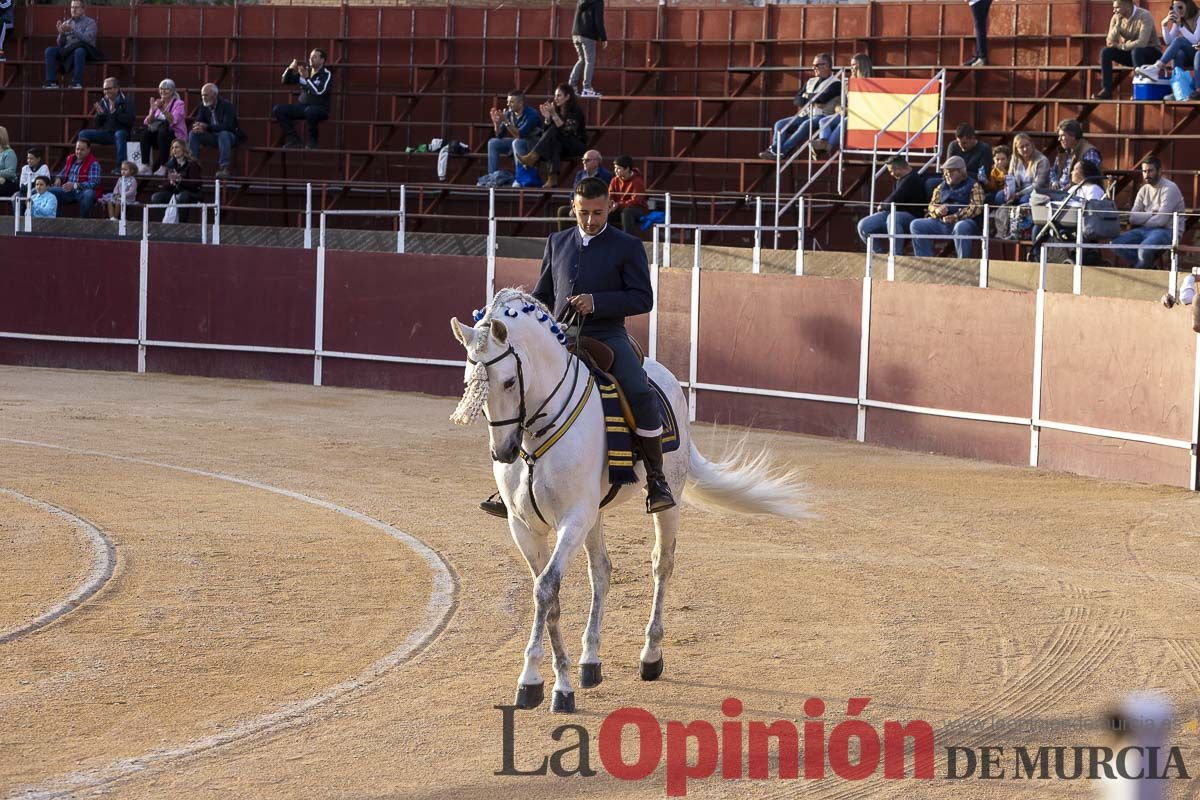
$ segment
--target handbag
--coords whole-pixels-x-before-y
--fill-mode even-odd
[[[1119,236],[1121,232],[1120,219],[1115,203],[1110,199],[1105,198],[1084,203],[1080,211],[1083,239],[1088,242],[1111,239]]]
[[[543,183],[539,172],[536,167],[526,167],[518,161],[516,164],[514,187],[540,187]]]
[[[163,224],[178,224],[177,195],[172,195],[167,207],[164,211]]]

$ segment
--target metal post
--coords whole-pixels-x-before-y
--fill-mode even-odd
[[[653,259],[650,274],[652,288],[653,306],[649,319],[649,330],[648,355],[651,360],[656,360],[660,301],[659,294],[659,277],[658,242],[659,235],[658,226],[654,225],[652,229],[652,247]]]
[[[1179,212],[1172,213],[1172,241],[1170,255],[1170,267],[1172,279],[1172,286],[1175,286],[1176,275],[1178,270],[1178,250],[1180,243],[1180,225]]]
[[[127,203],[124,191],[120,192],[120,212],[118,222],[118,233],[119,237],[124,237],[127,233]]]
[[[403,254],[405,250],[406,210],[406,186],[401,184],[400,191],[400,199],[399,214],[396,246],[398,254]]]
[[[985,203],[983,210],[983,221],[981,239],[981,253],[980,274],[979,287],[986,289],[989,269],[990,246],[990,211],[989,206]]]
[[[495,262],[498,245],[497,236],[497,224],[495,212],[495,188],[489,188],[488,230],[486,260],[486,303],[489,307],[495,294]]]
[[[322,248],[325,247],[326,212],[321,212],[319,216],[319,233],[318,246]]]
[[[149,205],[143,205],[142,224],[142,241],[148,241],[149,225]]]
[[[314,347],[313,386],[321,386],[323,382],[323,362],[322,358],[323,340],[324,301],[326,268],[326,249],[324,243],[324,215],[322,212],[321,221],[322,242],[317,249],[316,258],[315,312],[314,327]]]
[[[220,245],[221,190],[221,180],[216,179],[214,189],[214,215],[212,235],[212,245]]]
[[[304,243],[304,249],[312,249],[312,183],[306,183],[306,203],[305,220]]]
[[[865,442],[866,426],[866,404],[870,333],[872,284],[871,240],[869,236],[867,259],[862,291],[860,349],[856,438],[860,442]]]
[[[1082,288],[1083,227],[1084,213],[1086,206],[1086,201],[1076,213],[1076,218],[1075,257],[1073,269],[1073,294],[1077,295],[1081,294]]]
[[[773,249],[779,249],[779,226],[781,198],[781,153],[782,131],[779,129],[774,129],[774,147],[776,159],[775,172],[775,187],[774,210],[773,217],[775,221],[775,225]]]
[[[22,201],[18,193],[13,199],[14,231],[14,235],[19,235],[21,232],[21,205]]]
[[[797,243],[795,266],[795,274],[799,276],[804,274],[804,250],[805,238],[806,208],[806,198],[801,196],[797,202],[798,212]]]
[[[139,245],[139,278],[138,311],[138,344],[137,373],[144,373],[146,369],[146,342],[148,338],[147,320],[148,314],[148,241],[144,234],[147,229],[148,209],[143,209],[143,237]]]
[[[888,248],[887,271],[887,278],[889,281],[894,280],[895,268],[895,248],[896,204],[891,202],[888,220]],[[868,249],[868,256],[870,257],[873,249],[869,244]]]
[[[208,244],[207,233],[208,209],[207,204],[200,203],[201,218],[200,229],[201,244]]]
[[[1040,406],[1042,375],[1045,301],[1046,248],[1042,247],[1040,253],[1039,285],[1036,294],[1034,352],[1031,415],[1030,466],[1036,467],[1039,462],[1040,432]]]
[[[667,269],[671,268],[671,248],[672,242],[671,235],[672,213],[671,195],[668,191],[664,197],[664,248],[662,262],[662,266]]]
[[[1191,416],[1192,420],[1191,441],[1190,473],[1189,488],[1194,491],[1197,489],[1198,471],[1198,443],[1200,443],[1200,334],[1195,335],[1195,358],[1193,384],[1193,392]]]
[[[688,405],[689,409],[689,421],[694,422],[696,417],[696,384],[698,380],[698,326],[701,256],[701,232],[698,227],[694,232],[694,250],[690,304],[690,339]]]
[[[755,219],[754,242],[752,253],[752,273],[757,274],[761,272],[761,236],[762,214],[762,197],[756,198],[755,213]]]

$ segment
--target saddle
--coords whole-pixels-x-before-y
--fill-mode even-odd
[[[631,409],[623,389],[610,372],[616,357],[610,347],[597,339],[585,336],[580,336],[577,349],[572,345],[568,348],[582,359],[589,368],[614,388],[618,397],[623,418],[631,431],[637,428]],[[629,341],[639,359],[639,364],[644,364],[645,354],[639,343],[632,335],[628,335]]]

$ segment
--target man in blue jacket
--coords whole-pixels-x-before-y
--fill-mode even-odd
[[[202,105],[197,109],[188,140],[189,148],[198,159],[201,147],[216,147],[219,152],[216,179],[227,179],[230,175],[233,149],[247,138],[239,125],[236,110],[230,101],[219,96],[219,89],[215,84],[209,83],[203,86],[201,90]]]
[[[577,227],[550,235],[547,241],[540,278],[532,295],[552,310],[558,320],[577,315],[582,321],[582,334],[601,341],[613,350],[615,358],[611,371],[625,393],[634,416],[647,471],[647,513],[656,513],[676,505],[663,473],[662,422],[659,407],[625,327],[625,317],[651,312],[654,300],[645,250],[639,239],[608,225],[608,188],[601,180],[586,178],[575,187],[574,199]],[[499,516],[507,516],[502,502],[490,500],[480,505],[484,510]]]
[[[527,105],[524,92],[520,90],[514,90],[508,93],[506,108],[502,110],[495,108],[491,109],[490,116],[495,129],[495,136],[489,139],[487,147],[488,157],[488,175],[497,172],[500,168],[499,158],[512,156],[514,142],[518,140],[535,140],[541,131],[542,119],[536,108]]]

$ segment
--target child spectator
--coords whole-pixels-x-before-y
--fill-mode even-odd
[[[1005,188],[1011,160],[1011,149],[1006,145],[999,145],[993,149],[993,165],[985,181],[984,187],[987,204],[1002,204],[1005,200]]]
[[[639,219],[649,212],[643,175],[633,166],[633,159],[627,155],[620,155],[615,161],[615,174],[609,184],[609,224],[619,225],[625,233],[640,237]]]
[[[21,169],[18,192],[24,196],[30,196],[33,191],[33,181],[38,176],[44,176],[49,180],[51,176],[49,169],[41,160],[41,154],[31,149],[27,154],[27,164]]]
[[[137,203],[137,183],[136,179],[137,167],[132,161],[122,161],[120,168],[120,177],[117,181],[113,192],[102,195],[100,200],[106,207],[109,219],[114,221],[120,219],[120,207],[124,197],[124,205],[128,206]]]
[[[34,193],[31,200],[32,212],[33,217],[55,218],[57,214],[57,197],[49,191],[50,185],[49,177],[38,174],[34,180]]]

